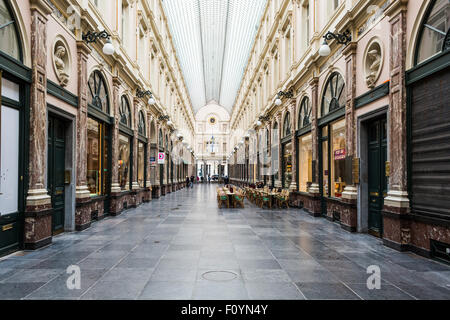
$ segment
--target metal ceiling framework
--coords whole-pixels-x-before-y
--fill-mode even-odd
[[[232,108],[241,83],[244,72],[250,53],[267,0],[163,0],[163,8],[168,19],[169,27],[195,112],[212,100],[217,102],[231,113]]]

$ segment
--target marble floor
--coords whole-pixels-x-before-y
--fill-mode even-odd
[[[52,245],[34,252],[18,252],[0,260],[0,299],[222,299],[226,300],[245,299],[271,300],[284,299],[450,299],[450,266],[426,259],[410,253],[401,253],[383,246],[380,240],[366,234],[353,234],[342,230],[340,226],[321,218],[313,218],[301,210],[262,210],[246,201],[246,209],[218,209],[216,201],[216,185],[198,185],[193,189],[184,189],[125,212],[119,216],[104,219],[83,232],[67,233],[54,237]],[[371,290],[367,289],[367,267],[377,265],[381,272],[381,288]],[[66,271],[71,264],[80,268],[80,288],[69,290],[67,283],[70,276]]]

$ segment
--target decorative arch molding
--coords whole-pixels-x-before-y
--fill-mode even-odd
[[[299,130],[305,127],[310,124],[311,124],[312,120],[312,103],[311,99],[307,94],[303,94],[299,100],[299,101],[296,120],[297,130]]]
[[[318,112],[319,118],[326,116],[326,115],[335,110],[330,110],[326,113],[324,113],[323,106],[324,101],[326,92],[328,88],[328,84],[332,81],[335,81],[331,78],[334,78],[337,74],[342,79],[344,84],[344,89],[343,87],[342,92],[336,93],[340,96],[338,97],[333,96],[330,98],[340,98],[342,95],[344,99],[346,99],[346,89],[347,91],[345,78],[342,73],[338,68],[334,68],[329,71],[329,72],[327,76],[322,83],[319,97],[318,102]],[[344,107],[346,101],[345,100],[343,105]]]
[[[107,80],[109,79],[103,68],[101,66],[97,65],[97,66],[92,67],[90,71],[88,73],[88,83],[91,76],[94,72],[98,72],[102,77],[104,81],[107,93],[109,110],[107,113],[112,116],[114,110],[113,105],[114,105],[112,91],[113,93],[112,88],[109,81]],[[88,86],[88,95],[90,98],[90,92]]]
[[[30,68],[32,67],[31,56],[31,41],[29,37],[29,33],[30,33],[26,27],[17,2],[23,0],[5,0],[9,5],[14,16],[18,33],[18,39],[20,43],[22,52],[22,63],[26,66]]]
[[[421,2],[420,8],[417,15],[417,18],[414,23],[411,32],[410,39],[407,50],[406,57],[406,70],[413,68],[415,64],[415,57],[416,49],[418,44],[421,27],[430,5],[433,0],[426,0]]]

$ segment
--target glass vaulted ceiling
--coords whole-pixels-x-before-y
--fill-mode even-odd
[[[195,112],[213,99],[227,109],[230,113],[237,94],[262,15],[264,11],[267,0],[163,0],[163,7],[168,20],[171,33]]]

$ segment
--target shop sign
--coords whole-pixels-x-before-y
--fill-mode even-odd
[[[346,158],[346,153],[345,149],[341,149],[334,151],[334,159],[337,160],[342,160]]]
[[[158,156],[158,164],[164,164],[165,162],[165,153],[159,153]]]

